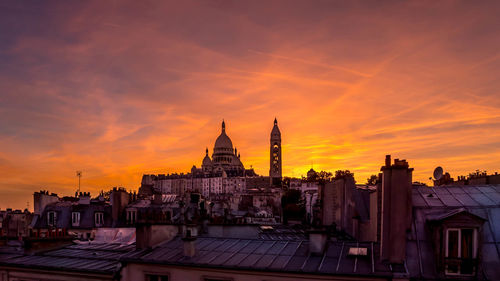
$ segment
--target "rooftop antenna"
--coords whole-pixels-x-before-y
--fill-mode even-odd
[[[80,191],[80,185],[81,181],[82,171],[76,171],[76,175],[78,178],[78,188],[77,193],[81,192]]]
[[[434,178],[439,181],[443,176],[443,168],[439,166],[435,168],[433,174]]]

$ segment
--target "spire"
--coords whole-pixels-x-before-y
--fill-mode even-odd
[[[274,140],[279,139],[281,138],[281,134],[277,123],[277,118],[275,118],[274,121],[274,125],[271,131],[271,139]]]
[[[206,156],[208,156],[208,146],[206,149]]]
[[[222,125],[222,132],[225,132],[225,122],[223,118]]]

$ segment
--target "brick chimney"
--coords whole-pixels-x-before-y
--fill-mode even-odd
[[[404,160],[395,159],[393,165],[391,165],[391,156],[387,154],[385,164],[381,169],[382,173],[381,232],[381,259],[393,263],[403,263],[406,258],[406,235],[411,226],[412,201],[411,197],[412,177],[413,168],[409,168],[408,163]]]
[[[115,225],[118,221],[124,209],[128,204],[130,199],[130,197],[124,188],[118,188],[114,187],[111,193],[110,199],[112,207],[112,215],[113,225]]]

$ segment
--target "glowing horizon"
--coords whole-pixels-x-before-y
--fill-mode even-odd
[[[366,1],[269,1],[265,3],[249,1],[192,1],[152,3],[87,1],[67,3],[49,2],[32,4],[0,2],[0,208],[25,208],[27,200],[32,208],[32,193],[44,189],[63,195],[73,195],[79,181],[74,172],[82,170],[82,191],[96,192],[118,186],[137,190],[142,174],[188,172],[193,165],[200,166],[207,146],[211,152],[223,118],[226,122],[226,129],[246,168],[253,166],[259,175],[269,175],[269,136],[276,116],[282,134],[283,175],[301,177],[313,166],[315,170],[351,170],[358,183],[364,183],[369,176],[378,173],[386,155],[407,160],[414,169],[414,180],[429,184],[433,169],[440,165],[455,178],[478,169],[493,173],[500,168],[500,75],[500,40],[497,15],[500,9],[499,2],[441,1],[372,2]]]

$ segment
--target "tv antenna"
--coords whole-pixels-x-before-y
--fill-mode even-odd
[[[77,193],[81,192],[80,191],[80,185],[81,181],[82,171],[76,171],[76,175],[78,178],[78,188]]]
[[[443,168],[439,166],[434,169],[433,175],[435,179],[436,180],[440,180],[443,176]]]

